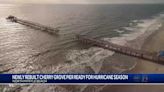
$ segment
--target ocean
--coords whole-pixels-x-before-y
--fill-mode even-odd
[[[142,45],[147,37],[159,30],[162,25],[164,17],[164,5],[156,4],[144,4],[140,5],[136,4],[126,5],[64,5],[55,5],[51,4],[47,5],[39,4],[25,4],[21,5],[11,4],[0,4],[0,72],[3,73],[84,73],[126,73],[132,70],[136,66],[137,62],[136,58],[126,56],[115,53],[111,51],[96,47],[90,46],[85,45],[78,42],[75,36],[77,34],[82,34],[97,39],[101,39],[107,41],[112,42],[116,44],[127,46],[137,49],[141,49]],[[32,21],[38,23],[60,29],[59,35],[51,35],[45,32],[39,30],[35,30],[26,26],[11,22],[6,20],[9,15],[13,15],[21,19]],[[29,92],[28,89],[30,90],[34,89],[34,92],[46,92],[42,90],[47,86],[24,86],[20,88],[20,86],[16,89],[17,86],[10,85],[0,88],[5,92],[4,90],[18,90],[21,92]],[[65,88],[57,86],[50,86],[45,90],[48,92],[53,88],[59,90],[62,92],[76,92],[74,91],[82,92],[86,92],[87,86],[76,87],[70,90],[65,87]],[[95,85],[95,92],[99,92],[103,86],[98,89]]]

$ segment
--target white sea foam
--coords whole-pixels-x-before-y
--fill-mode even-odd
[[[129,41],[132,41],[138,38],[138,37],[142,37],[138,39],[140,39],[144,38],[143,40],[151,34],[156,31],[162,26],[161,21],[162,16],[154,18],[151,19],[141,20],[140,21],[136,26],[128,27],[124,27],[125,30],[131,30],[130,33],[126,34],[123,34],[119,37],[108,38],[104,38],[105,41],[107,41],[117,44],[121,45],[125,45],[129,44]],[[141,43],[140,45],[142,45]],[[135,21],[136,23],[136,20]]]
[[[72,50],[67,53],[66,58],[68,60],[73,62],[70,64],[61,65],[61,66],[56,70],[61,72],[61,70],[65,72],[66,73],[68,73],[72,71],[75,71],[75,73],[79,72],[80,73],[84,73],[87,71],[84,66],[89,66],[94,72],[95,73],[99,73],[102,67],[102,63],[104,60],[106,58],[113,55],[114,53],[114,52],[102,49],[102,48],[95,47],[91,47],[91,48],[83,50]],[[141,20],[136,20],[132,21],[133,23],[128,24],[133,26],[127,27],[122,28],[130,31],[130,32],[131,33],[123,34],[119,37],[107,38],[103,38],[103,40],[111,42],[116,44],[123,45],[131,46],[135,48],[139,48],[143,43],[146,38],[161,27],[162,26],[161,21],[162,16],[160,15],[159,17],[155,17],[151,19]],[[128,71],[134,68],[136,64],[135,62],[134,65],[133,65],[127,69],[121,69],[118,67],[113,65],[114,68],[111,68],[121,72]],[[82,92],[88,87],[86,86],[80,86],[83,87],[80,91],[80,87],[79,86],[79,91]],[[119,33],[123,33],[125,31],[123,30],[115,30]],[[132,24],[134,23],[138,23],[134,25],[132,25]],[[106,86],[102,86],[101,88],[105,87]],[[101,89],[96,89],[99,90]],[[112,67],[111,65],[110,67]],[[136,40],[138,41],[135,41]]]
[[[132,45],[135,43],[131,44],[130,41],[134,41],[136,39],[141,39],[137,41],[136,41],[134,46],[131,47],[137,48],[142,45],[142,44],[146,37],[147,37],[151,34],[157,30],[162,26],[161,23],[161,16],[158,17],[155,17],[151,19],[141,20],[135,20],[131,22],[138,22],[135,26],[125,27],[124,28],[125,30],[129,29],[131,30],[130,33],[126,34],[123,34],[119,37],[107,38],[103,38],[103,40],[111,42],[116,44],[123,45]],[[84,50],[73,50],[68,52],[66,56],[66,59],[71,61],[74,62],[70,65],[64,66],[64,65],[61,67],[68,69],[70,69],[65,67],[71,66],[71,68],[73,68],[72,66],[75,66],[80,65],[84,63],[88,66],[89,66],[93,69],[94,73],[99,73],[100,69],[101,69],[103,60],[108,57],[113,55],[114,53],[114,52],[102,49],[102,48],[94,47]],[[98,63],[98,64],[96,63],[97,61]],[[118,31],[121,32],[123,31]],[[135,44],[137,43],[138,45]],[[67,72],[69,72],[68,70]]]
[[[119,33],[122,33],[126,31],[122,30],[116,29],[115,31]]]
[[[65,70],[68,72],[70,72],[71,68],[77,70],[78,67],[81,67],[82,64],[85,64],[86,66],[90,66],[90,68],[95,72],[93,73],[98,73],[100,70],[102,65],[102,61],[107,57],[113,55],[114,52],[102,49],[102,48],[93,47],[87,50],[75,50],[69,51],[67,55],[66,54],[66,59],[71,61],[74,62],[70,65],[67,64],[67,66],[61,66],[59,70],[60,70],[60,71],[64,69]],[[79,72],[83,72],[81,71],[83,70],[79,71]]]

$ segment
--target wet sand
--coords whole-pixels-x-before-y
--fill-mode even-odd
[[[123,86],[119,85],[121,86],[107,86],[100,92],[121,92],[119,91],[126,92],[139,92],[137,91],[144,92],[160,92],[164,91],[164,87],[161,85],[136,85],[128,86],[128,85]],[[142,47],[142,49],[147,50],[152,52],[157,51],[164,50],[164,26],[162,27],[157,31],[153,34],[148,37]],[[149,61],[143,60],[138,59],[138,62],[135,68],[131,71],[129,72],[132,73],[164,73],[164,65],[157,64]]]
[[[154,34],[149,37],[148,37],[143,46],[142,49],[147,50],[153,52],[157,52],[155,51],[159,52],[160,50],[164,50],[164,27],[161,27],[159,31],[158,31]],[[143,60],[139,61],[136,67],[133,71],[136,73],[164,73],[164,65],[162,65],[151,62]]]

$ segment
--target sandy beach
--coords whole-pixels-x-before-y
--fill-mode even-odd
[[[161,50],[164,50],[164,36],[163,38],[164,34],[164,27],[161,27],[159,31],[158,31],[154,34],[149,37],[148,38],[145,42],[142,48],[143,49],[149,51],[154,52],[158,51],[157,52]],[[164,66],[162,65],[147,61],[143,60],[139,61],[139,62],[134,70],[136,74],[137,73],[164,73]]]
[[[121,92],[119,91],[128,92],[139,92],[137,91],[144,92],[162,92],[164,89],[164,87],[160,85],[136,85],[130,86],[126,85],[128,86],[107,86],[100,92]],[[141,49],[153,52],[156,51],[164,50],[164,29],[163,25],[160,29],[153,34],[148,37],[145,41]],[[157,64],[149,61],[137,59],[139,60],[135,68],[131,71],[129,72],[132,73],[164,73],[164,65]]]

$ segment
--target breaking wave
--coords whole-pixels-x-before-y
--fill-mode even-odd
[[[140,49],[142,45],[143,44],[145,39],[156,31],[162,26],[161,19],[162,17],[163,19],[163,15],[162,14],[157,17],[155,17],[151,19],[139,20],[135,20],[129,23],[129,27],[125,27],[121,28],[122,30],[117,29],[116,28],[117,32],[121,33],[128,30],[128,33],[121,34],[119,37],[105,38],[103,38],[103,40],[111,42],[117,44],[121,45],[128,46],[132,47],[136,49]],[[89,63],[87,64],[91,66],[89,67],[92,67],[93,64],[97,62],[99,63],[99,66],[101,66],[101,61],[102,61],[106,58],[113,55],[114,53],[114,52],[106,50],[101,48],[95,47],[91,47],[91,48],[83,50],[72,50],[67,53],[66,58],[67,60],[72,62],[72,64],[80,64],[78,65],[85,63]],[[96,68],[92,68],[95,72],[95,73],[99,73],[100,72],[95,70],[97,70]]]
[[[101,73],[99,72],[104,70],[101,70],[103,66],[103,62],[107,59],[114,55],[114,52],[100,48],[96,47],[91,47],[91,48],[83,50],[72,50],[67,53],[66,58],[67,60],[71,62],[70,64],[62,65],[60,67],[58,71],[62,72],[60,70],[64,71],[64,73]],[[123,30],[115,29],[118,33],[122,34],[119,37],[105,38],[102,39],[116,44],[127,46],[129,46],[136,49],[140,49],[142,45],[148,36],[149,36],[159,29],[162,25],[163,14],[162,16],[162,14],[157,17],[153,17],[152,19],[138,20],[134,20],[131,22],[130,22],[128,27],[126,27],[120,28]],[[112,67],[114,66],[116,68],[112,68],[110,69],[115,69],[115,71],[120,71],[116,73],[119,73],[131,70],[136,66],[137,62],[133,61],[133,64],[130,65],[130,67],[122,68],[119,66],[115,66],[115,63],[111,63],[112,62],[116,62],[111,60],[109,62],[111,66],[108,67]],[[83,86],[79,87],[79,89],[80,92],[84,92],[85,88],[86,89],[91,86]],[[97,91],[98,92],[105,86],[101,86]],[[118,64],[120,63],[121,65],[121,61],[119,61]],[[124,64],[122,65],[124,66],[128,63]],[[127,31],[129,33],[124,33]],[[93,87],[97,88],[96,86]],[[82,87],[83,89],[80,88]]]

